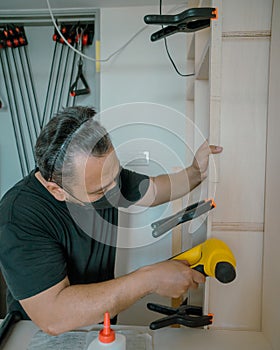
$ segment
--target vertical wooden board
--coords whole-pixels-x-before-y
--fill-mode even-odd
[[[203,80],[197,81],[196,79],[195,84],[195,90],[194,95],[195,93],[194,108],[194,121],[195,125],[194,136],[194,145],[196,150],[209,136],[209,85],[208,81]]]
[[[172,256],[179,254],[182,250],[182,225],[181,225],[174,227],[172,230]],[[182,210],[182,201],[183,200],[179,199],[175,201],[173,201],[172,205],[173,209],[173,213],[177,213],[178,211]],[[181,296],[177,298],[172,298],[171,303],[172,307],[176,307],[175,308],[179,307],[183,300],[183,296]],[[178,171],[178,169],[174,169],[174,171]]]
[[[272,25],[271,51],[269,96],[268,111],[268,129],[267,152],[266,175],[266,192],[265,215],[264,252],[263,306],[263,329],[266,336],[272,344],[274,349],[278,349],[280,342],[280,334],[279,329],[280,319],[279,306],[280,284],[279,263],[278,263],[280,240],[279,229],[280,225],[279,206],[280,189],[279,182],[280,156],[279,158],[280,140],[279,136],[280,124],[279,114],[280,104],[279,94],[280,84],[280,73],[279,69],[280,53],[280,0],[274,1]]]
[[[228,284],[223,284],[212,278],[209,284],[209,312],[214,313],[214,321],[213,328],[248,330],[252,330],[259,331],[261,326],[261,310],[262,278],[262,252],[263,232],[213,232],[213,236],[219,238],[228,244],[234,255],[237,263],[237,276],[235,280]]]
[[[218,205],[214,215],[214,221],[247,222],[263,222],[264,195],[265,159],[266,142],[267,96],[269,40],[264,39],[252,40],[244,40],[223,40],[221,110],[221,140],[224,150],[220,157],[220,182],[217,187],[216,198]]]

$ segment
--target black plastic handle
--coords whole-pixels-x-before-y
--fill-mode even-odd
[[[176,25],[184,21],[185,22],[187,23],[196,20],[208,19],[212,18],[216,18],[216,8],[210,8],[204,7],[206,8],[191,8],[184,11],[178,14],[172,15],[156,15],[152,14],[144,16],[144,22],[147,24],[170,25]]]
[[[151,224],[152,229],[153,227],[152,235],[156,238],[160,236],[170,230],[174,227],[187,221],[189,221],[200,216],[215,207],[215,202],[211,198],[210,200],[198,202],[188,207],[169,217],[162,219]]]
[[[8,313],[2,322],[0,326],[0,346],[2,345],[10,330],[13,325],[22,319],[22,314],[18,311],[13,311],[9,313]]]

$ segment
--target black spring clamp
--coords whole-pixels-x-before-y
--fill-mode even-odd
[[[153,237],[157,238],[158,237],[180,224],[198,217],[203,214],[216,207],[216,205],[213,199],[209,199],[207,200],[203,200],[193,204],[189,206],[175,214],[166,218],[162,219],[152,223],[151,226],[153,230],[152,233]]]
[[[188,305],[188,298],[186,298],[184,302],[177,308],[175,308],[158,304],[150,303],[147,304],[147,308],[152,311],[167,315],[167,316],[159,319],[155,321],[150,324],[150,329],[155,330],[165,327],[177,324],[182,325],[193,328],[201,327],[211,325],[213,321],[213,314],[203,315],[202,308],[198,306]]]
[[[151,41],[156,41],[176,33],[181,32],[193,32],[209,27],[211,19],[217,19],[217,8],[206,8],[191,8],[184,11],[178,14],[174,15],[146,15],[144,18],[144,23],[149,24],[167,25],[167,26],[156,32],[151,35]]]

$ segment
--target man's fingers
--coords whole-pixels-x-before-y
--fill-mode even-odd
[[[193,279],[196,283],[200,284],[201,283],[205,283],[206,279],[206,277],[201,273],[195,270],[193,272]]]
[[[211,151],[212,155],[213,154],[221,153],[223,151],[223,147],[214,145],[210,145],[209,147]]]

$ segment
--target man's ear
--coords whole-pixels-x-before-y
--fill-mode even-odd
[[[47,182],[45,186],[46,186],[47,190],[59,201],[65,201],[66,199],[66,194],[64,190],[59,186],[55,183],[53,182]]]

